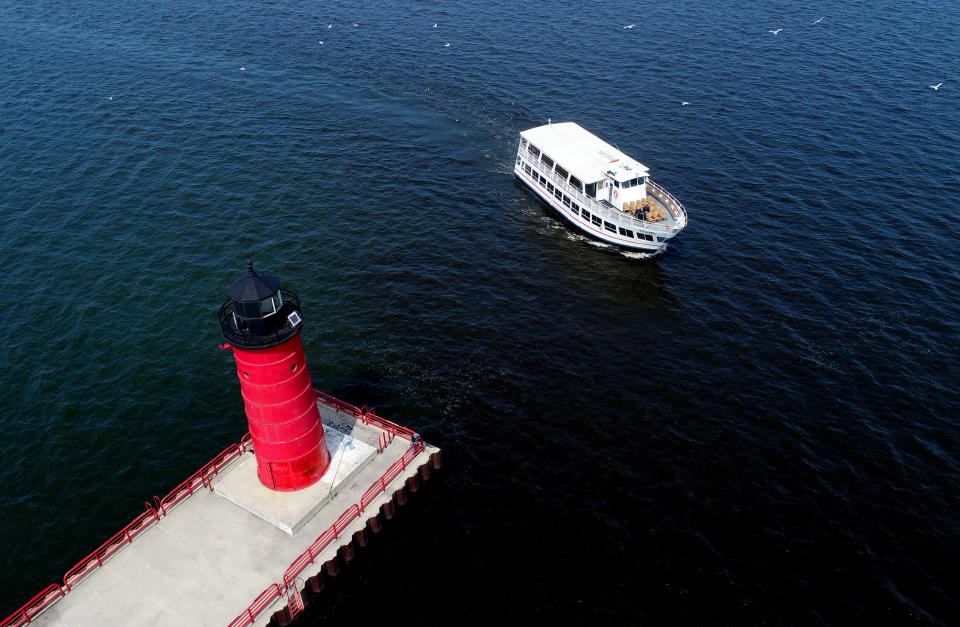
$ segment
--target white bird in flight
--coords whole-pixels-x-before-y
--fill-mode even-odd
[[[111,94],[109,97],[108,95],[108,100],[112,101],[113,97]]]
[[[816,20],[813,24],[818,24],[825,18],[821,17],[820,18]]]
[[[323,45],[325,43],[321,40],[318,41],[319,45]]]
[[[941,87],[943,83],[942,82],[936,85],[932,85],[929,87],[935,91],[938,91],[940,87]]]
[[[782,32],[783,28],[779,28],[775,30],[770,30],[767,32],[773,33],[771,34],[777,35],[781,30]]]
[[[245,71],[246,67],[245,69],[245,66],[244,66],[240,67],[241,72],[242,71]]]
[[[445,46],[445,47],[449,47],[451,45],[450,43],[446,43]]]
[[[333,24],[332,26],[332,24],[328,24],[328,28],[327,26],[328,29],[332,29]]]
[[[630,24],[623,27],[625,29],[633,29],[635,26],[635,24]]]
[[[358,24],[357,23],[353,23],[353,27],[358,27]]]
[[[682,101],[680,104],[682,105],[680,106],[688,106],[690,103],[686,101]]]
[[[433,28],[438,28],[438,23],[434,23],[433,26]]]

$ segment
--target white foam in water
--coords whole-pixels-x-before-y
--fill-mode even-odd
[[[655,254],[638,252],[625,251],[621,250],[620,252],[622,256],[632,259],[647,259],[652,258],[656,256]]]

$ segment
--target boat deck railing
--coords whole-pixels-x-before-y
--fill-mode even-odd
[[[606,206],[596,199],[592,198],[555,173],[552,168],[548,168],[538,160],[532,160],[522,149],[518,155],[535,170],[549,180],[564,193],[607,221],[632,230],[643,230],[649,232],[671,234],[687,226],[687,213],[682,204],[661,186],[647,178],[647,190],[666,208],[674,222],[670,224],[663,222],[653,222],[637,218],[612,206]]]
[[[681,203],[671,194],[664,188],[649,178],[647,180],[647,189],[648,193],[656,197],[667,210],[677,224],[675,228],[679,230],[685,226],[687,222],[687,212]]]

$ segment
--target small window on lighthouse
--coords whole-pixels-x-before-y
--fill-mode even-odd
[[[274,297],[270,297],[260,301],[260,311],[263,317],[266,317],[275,313],[276,313],[277,309]]]

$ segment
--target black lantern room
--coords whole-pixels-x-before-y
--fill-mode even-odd
[[[301,331],[302,319],[299,299],[293,292],[281,288],[279,278],[260,274],[254,270],[252,261],[247,261],[247,274],[233,283],[228,290],[229,299],[220,307],[219,318],[223,337],[232,345],[241,348],[266,348],[280,344]]]

